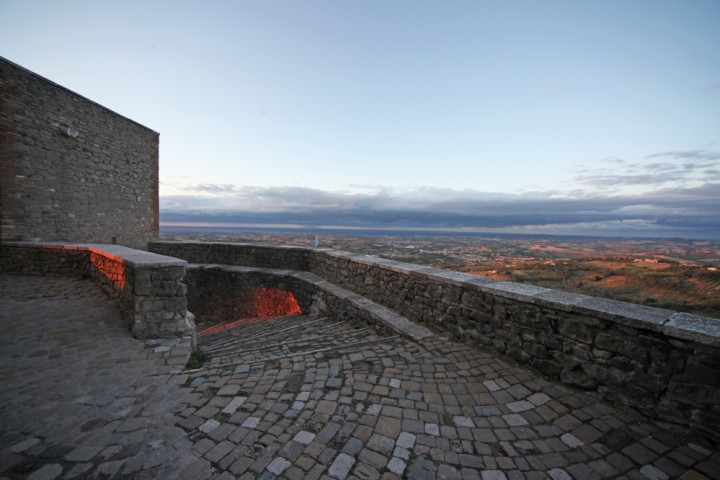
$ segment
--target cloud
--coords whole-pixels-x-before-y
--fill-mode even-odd
[[[688,187],[718,180],[717,175],[713,172],[720,167],[720,153],[707,150],[690,150],[686,151],[667,151],[648,155],[637,161],[627,161],[613,157],[600,161],[604,166],[597,168],[584,168],[577,172],[572,182],[601,191],[612,192],[621,192],[625,187],[644,188],[658,188],[666,186]],[[605,167],[608,163],[612,163],[612,168]]]
[[[652,154],[645,157],[646,158],[656,158],[660,157],[684,160],[702,160],[700,161],[711,160],[716,161],[720,160],[720,153],[711,151],[701,150],[692,150],[688,151],[669,151]]]
[[[233,185],[228,184],[224,185],[212,184],[197,184],[192,187],[193,190],[199,193],[220,194],[224,194],[233,193],[237,191],[237,187]]]
[[[621,226],[627,230],[647,229],[649,225],[675,236],[701,236],[705,238],[720,238],[720,183],[709,183],[693,187],[664,187],[641,195],[612,195],[575,193],[571,195],[559,195],[557,191],[510,194],[466,190],[462,191],[425,187],[407,191],[397,191],[389,188],[367,193],[334,192],[302,187],[253,187],[203,184],[188,188],[188,194],[161,197],[161,219],[165,222],[205,222],[251,224],[290,224],[311,227],[323,226],[376,228],[485,229],[529,228],[539,231],[549,227],[570,229],[581,224],[586,231],[604,225]]]
[[[206,183],[177,185],[171,190],[174,194],[160,196],[162,222],[257,224],[289,224],[308,227],[322,226],[397,229],[488,229],[492,231],[522,231],[543,233],[549,231],[607,233],[638,235],[653,231],[660,235],[720,239],[720,153],[709,150],[679,150],[655,153],[638,159],[604,158],[598,166],[586,165],[576,172],[564,190],[535,188],[515,194],[430,187],[398,189],[380,185],[350,185],[343,192],[293,186],[264,187]]]

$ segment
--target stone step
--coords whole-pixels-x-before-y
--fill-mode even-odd
[[[291,344],[285,342],[264,348],[247,351],[240,350],[221,353],[216,355],[210,354],[210,358],[217,358],[225,360],[232,358],[232,361],[240,359],[261,361],[270,358],[296,355],[313,349],[333,347],[337,349],[346,349],[352,346],[379,340],[377,337],[370,335],[361,336],[346,336],[331,338],[325,338],[323,342],[316,342],[312,340],[298,342]]]
[[[272,355],[249,355],[245,358],[241,357],[235,359],[227,357],[220,359],[216,362],[211,361],[206,368],[219,369],[236,368],[235,373],[239,373],[236,367],[256,365],[261,366],[267,362],[278,360],[291,357],[302,357],[317,354],[323,354],[326,356],[340,356],[360,352],[366,347],[380,343],[389,343],[402,337],[396,335],[384,337],[371,338],[354,342],[312,349],[284,354]]]
[[[240,319],[228,322],[224,322],[205,328],[199,326],[198,337],[207,343],[212,341],[216,338],[225,338],[229,335],[243,335],[247,332],[253,332],[269,328],[263,324],[271,321],[275,325],[287,322],[290,323],[294,322],[301,315],[295,314],[272,317],[252,317]]]
[[[206,352],[230,347],[239,343],[256,342],[261,342],[270,337],[275,337],[282,336],[286,332],[290,333],[295,332],[300,329],[323,322],[326,318],[320,318],[293,316],[288,321],[288,317],[265,321],[261,324],[256,324],[247,326],[243,325],[220,332],[209,338],[205,337],[200,337],[198,342]]]
[[[291,315],[272,319],[263,319],[259,321],[252,319],[238,323],[232,327],[204,336],[199,336],[198,345],[209,357],[208,368],[233,368],[239,365],[259,364],[283,358],[316,354],[339,355],[358,352],[370,345],[384,342],[391,343],[397,336],[382,337],[370,326],[356,327],[345,321],[324,317]]]
[[[364,332],[370,331],[370,327],[364,327],[360,329],[351,330],[346,324],[340,323],[328,325],[313,332],[297,332],[296,328],[291,331],[279,333],[273,336],[267,337],[259,341],[251,339],[236,339],[232,342],[222,344],[213,348],[202,348],[205,353],[217,355],[242,349],[243,353],[258,351],[266,351],[273,348],[282,348],[297,349],[297,345],[312,344],[320,344],[346,331],[352,331],[354,335]],[[338,327],[334,329],[331,327]],[[333,333],[326,333],[329,331]]]

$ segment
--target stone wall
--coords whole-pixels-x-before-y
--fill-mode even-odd
[[[187,268],[188,306],[197,315],[198,323],[205,322],[209,325],[226,322],[257,315],[249,299],[257,288],[274,288],[292,293],[304,314],[321,316],[328,315],[360,325],[373,324],[379,331],[389,334],[398,333],[417,340],[431,336],[431,332],[423,327],[408,321],[386,308],[376,304],[354,293],[330,283],[320,277],[309,272],[212,264],[189,264]]]
[[[158,230],[158,133],[145,127],[0,57],[0,240],[11,240],[115,243],[135,248],[145,248],[148,241],[156,238]]]
[[[633,407],[648,415],[676,423],[689,425],[715,441],[720,441],[720,320],[508,282],[325,249],[263,247],[235,244],[151,242],[150,250],[199,263],[232,264],[236,258],[255,268],[277,268],[282,261],[299,267],[337,287],[353,293],[433,330],[502,354],[534,368],[551,378],[598,394],[605,400]]]
[[[310,271],[310,258],[318,251],[327,250],[285,246],[271,246],[252,244],[217,242],[201,242],[163,241],[161,242],[152,242],[149,247],[150,251],[162,252],[162,254],[182,258],[190,263],[205,264],[215,264],[245,266],[249,267],[306,271]]]
[[[116,301],[127,317],[128,327],[136,338],[162,338],[194,335],[195,328],[192,315],[187,309],[187,286],[183,283],[186,261],[114,245],[11,243],[0,243],[0,272],[36,275],[57,275],[90,277]]]

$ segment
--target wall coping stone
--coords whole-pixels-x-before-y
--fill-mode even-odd
[[[75,243],[51,242],[2,242],[3,246],[25,247],[64,250],[87,251],[109,257],[122,262],[126,265],[132,267],[167,267],[186,266],[188,262],[184,260],[154,253],[113,244]]]
[[[154,241],[150,244],[166,244],[173,245],[194,244],[210,246],[221,246],[229,248],[245,247],[268,250],[293,251],[320,254],[382,269],[485,293],[542,307],[554,308],[564,312],[589,315],[625,326],[653,331],[684,340],[691,340],[701,344],[716,346],[720,345],[720,320],[712,318],[614,300],[517,283],[500,281],[484,277],[380,258],[375,256],[359,254],[327,248],[317,248],[297,246],[277,246],[260,244],[220,242]]]
[[[583,296],[577,305],[571,305],[571,311],[583,314],[591,314],[601,318],[635,328],[642,328],[659,332],[662,332],[662,325],[668,321],[671,315],[676,312],[668,310],[629,303],[587,296]]]
[[[704,317],[687,313],[674,313],[666,323],[662,327],[662,332],[667,335],[716,347],[720,347],[720,321],[708,317]]]

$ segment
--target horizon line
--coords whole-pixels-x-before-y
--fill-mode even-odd
[[[226,222],[194,222],[160,221],[159,228],[180,227],[218,229],[222,228],[237,229],[277,230],[300,233],[310,233],[317,231],[335,232],[342,234],[349,232],[375,232],[419,234],[427,233],[438,234],[488,235],[502,235],[546,237],[580,237],[595,238],[593,237],[624,239],[647,239],[652,240],[665,239],[669,240],[704,241],[720,242],[720,239],[704,237],[673,236],[664,232],[643,232],[643,234],[634,234],[608,231],[575,233],[565,232],[561,233],[553,232],[528,232],[496,231],[471,227],[460,227],[456,228],[448,227],[385,227],[318,225],[286,224]],[[266,233],[259,230],[257,233]]]

